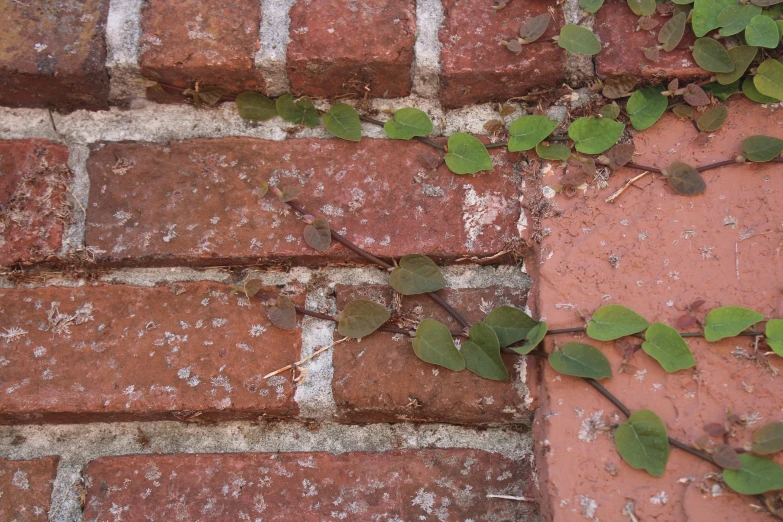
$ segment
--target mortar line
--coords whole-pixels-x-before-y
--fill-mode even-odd
[[[412,66],[412,92],[422,96],[428,96],[436,98],[439,90],[441,66],[440,59],[441,45],[439,39],[439,31],[444,18],[444,10],[440,0],[416,0],[416,22],[417,28],[414,49],[414,58]]]
[[[141,30],[141,12],[144,0],[111,0],[106,25],[106,44],[107,50],[106,65],[110,78],[110,88],[109,101],[114,102],[120,102],[127,99],[145,96],[144,84],[138,81],[141,77],[138,62],[140,48]]]
[[[68,165],[73,174],[69,187],[71,192],[67,195],[71,210],[71,221],[64,232],[62,241],[61,256],[84,248],[85,244],[86,216],[85,211],[88,205],[90,180],[87,170],[87,164],[89,153],[88,147],[81,145],[70,145],[69,150]]]
[[[82,483],[82,472],[83,466],[61,459],[58,465],[56,475],[53,483],[48,518],[49,522],[82,522],[83,516],[79,492],[78,493],[77,485]]]
[[[279,96],[290,91],[290,85],[286,69],[287,59],[287,50],[290,40],[289,34],[290,20],[289,12],[296,0],[260,0],[262,17],[259,29],[259,39],[260,47],[254,58],[254,67],[260,72],[265,83],[267,94],[273,97]]]

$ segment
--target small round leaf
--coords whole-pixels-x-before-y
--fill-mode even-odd
[[[668,171],[667,181],[672,188],[678,193],[682,195],[695,195],[703,193],[706,189],[706,184],[702,176],[696,169],[689,165],[682,162],[673,162]]]
[[[719,129],[727,119],[728,113],[728,109],[723,105],[718,105],[705,111],[697,118],[696,122],[699,129],[704,132],[711,132]]]
[[[275,102],[264,95],[254,92],[245,92],[238,95],[235,100],[239,115],[242,119],[252,121],[266,121],[278,115]]]
[[[731,84],[739,80],[745,73],[747,69],[753,61],[758,53],[758,48],[747,45],[743,45],[729,49],[728,53],[734,65],[734,70],[729,73],[717,73],[716,78],[719,83],[723,85]]]
[[[637,130],[644,130],[650,127],[657,122],[666,110],[668,105],[668,99],[661,94],[661,89],[657,87],[648,87],[638,90],[631,96],[627,103],[626,112],[629,114],[632,125]]]
[[[780,41],[780,34],[777,25],[772,19],[765,16],[758,15],[752,18],[750,22],[745,29],[745,37],[746,43],[750,46],[754,46],[775,49]]]
[[[683,37],[685,29],[687,16],[686,13],[678,13],[665,23],[661,28],[659,32],[658,39],[659,43],[663,45],[663,50],[669,52],[675,49],[679,44]]]
[[[699,38],[694,42],[693,58],[700,67],[710,72],[718,73],[719,72],[728,73],[734,71],[734,65],[727,51],[719,42],[712,38]]]
[[[691,106],[701,106],[708,105],[712,102],[709,97],[703,89],[698,84],[688,84],[685,88],[683,95],[683,99]]]
[[[302,125],[313,128],[319,126],[319,121],[318,112],[310,99],[305,97],[295,100],[290,94],[286,94],[276,99],[276,108],[279,115],[285,120],[295,124]]]
[[[627,0],[628,5],[636,16],[649,16],[653,14],[656,10],[656,0]]]
[[[723,470],[723,481],[733,490],[741,494],[754,495],[776,490],[783,489],[783,468],[771,460],[747,454],[740,454],[739,458],[742,464],[742,470]]]
[[[719,14],[727,7],[738,4],[736,0],[698,0],[694,2],[692,18],[692,30],[697,37],[702,37],[710,31],[719,27],[718,20]],[[683,3],[678,0],[676,3]]]
[[[753,434],[752,439],[753,443],[752,450],[755,453],[765,455],[775,453],[779,451],[783,451],[783,421],[776,421],[764,425],[758,428]]]
[[[612,376],[610,364],[607,358],[595,347],[589,345],[573,342],[565,344],[561,349],[555,351],[550,354],[548,360],[553,369],[563,374],[579,377],[596,379],[596,380]]]
[[[545,337],[548,330],[548,326],[546,321],[540,321],[537,325],[530,329],[527,335],[527,338],[522,346],[512,347],[510,348],[517,353],[523,355],[527,354],[537,347]]]
[[[620,424],[615,432],[614,437],[618,451],[625,462],[635,469],[645,469],[651,476],[659,477],[663,475],[669,456],[669,443],[666,428],[662,420],[653,412],[649,410],[640,410],[633,413],[626,422]]]
[[[599,113],[602,117],[611,119],[616,120],[620,113],[620,106],[612,104],[608,104],[601,107]]]
[[[551,21],[551,16],[548,12],[529,19],[525,21],[521,27],[519,33],[523,44],[528,44],[537,40],[545,33]]]
[[[492,310],[487,316],[484,322],[493,329],[498,338],[501,347],[506,347],[521,340],[528,338],[530,330],[539,323],[533,319],[526,313],[520,309],[512,306],[501,306]]]
[[[759,135],[744,139],[741,145],[743,153],[748,160],[755,162],[767,162],[779,156],[783,149],[783,140],[777,138]]]
[[[500,354],[500,345],[497,337],[492,328],[484,323],[474,323],[470,330],[470,340],[463,342],[460,351],[467,369],[483,378],[499,381],[508,380],[508,374]]]
[[[750,5],[732,5],[722,10],[718,16],[717,21],[720,27],[719,34],[724,37],[740,33],[745,29],[754,17],[762,13],[761,7]]]
[[[286,330],[292,330],[296,328],[297,319],[296,314],[295,305],[290,299],[284,296],[279,296],[274,305],[267,307],[267,315],[271,323],[277,327]]]
[[[441,366],[454,371],[460,371],[465,369],[465,361],[455,345],[448,327],[433,319],[426,318],[421,321],[416,331],[416,336],[411,340],[415,354],[423,361]]]
[[[389,319],[390,315],[386,308],[372,301],[366,300],[355,300],[346,304],[339,320],[337,329],[340,334],[345,337],[356,338],[362,338],[372,333],[385,323]]]
[[[411,254],[403,256],[400,260],[399,265],[390,273],[390,284],[394,290],[403,295],[414,295],[438,291],[446,286],[446,282],[438,266],[429,257],[419,254]]]
[[[448,150],[445,159],[448,168],[456,174],[472,174],[482,171],[490,171],[493,167],[491,158],[485,146],[476,138],[467,133],[459,132],[455,132],[450,135],[447,146]]]
[[[551,143],[547,144],[544,142],[537,144],[535,149],[538,156],[543,159],[556,161],[558,160],[563,161],[568,159],[571,154],[571,149],[566,145]]]
[[[642,344],[643,351],[658,361],[667,372],[672,372],[693,367],[696,363],[692,353],[687,344],[678,331],[669,326],[662,323],[653,323],[645,332],[645,340]]]
[[[579,0],[579,7],[584,11],[593,14],[597,12],[603,4],[605,0]]]
[[[741,332],[764,319],[763,315],[747,308],[734,306],[727,306],[717,308],[708,313],[705,321],[704,336],[707,341],[712,342],[720,340],[724,338],[736,336]]]
[[[395,111],[393,117],[384,124],[384,129],[388,137],[392,139],[409,140],[417,136],[426,136],[432,132],[433,128],[432,122],[426,113],[416,108],[403,108]]]
[[[776,354],[783,357],[783,319],[772,319],[766,322],[765,332],[767,343]]]
[[[783,64],[774,59],[770,58],[761,63],[756,74],[753,78],[753,83],[760,94],[768,97],[773,98],[777,101],[783,100]],[[745,90],[743,84],[743,91]]]
[[[558,126],[558,121],[549,119],[548,117],[539,115],[526,115],[515,120],[509,127],[509,134],[508,151],[513,152],[526,151],[532,149],[539,143],[545,139]]]
[[[329,223],[323,216],[318,216],[312,223],[305,226],[303,235],[306,243],[316,250],[323,252],[327,251],[331,243],[331,231]]]
[[[350,141],[360,141],[361,137],[361,124],[359,116],[356,110],[348,104],[342,103],[338,103],[330,107],[329,111],[323,114],[323,122],[326,129],[336,137]]]
[[[599,53],[601,49],[600,42],[594,33],[588,29],[574,24],[566,24],[561,29],[560,35],[557,41],[558,45],[563,48],[572,53],[586,54],[591,56]]]
[[[593,118],[583,117],[572,122],[568,129],[568,135],[575,143],[576,150],[585,154],[600,154],[616,144],[623,132],[625,127],[622,123],[604,118]]]
[[[621,305],[614,304],[612,305],[606,305],[596,310],[588,324],[587,329],[587,335],[592,338],[601,341],[607,341],[617,339],[621,337],[634,334],[645,330],[650,324],[647,320],[632,310]]]
[[[758,76],[746,76],[742,83],[742,93],[752,101],[762,104],[775,103],[782,100],[775,98],[761,94],[755,86],[755,79]]]

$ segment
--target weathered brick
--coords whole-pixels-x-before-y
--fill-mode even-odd
[[[707,301],[695,314],[702,323],[707,312],[719,306],[745,306],[771,317],[781,317],[783,261],[780,257],[783,181],[775,164],[733,165],[705,172],[706,193],[690,197],[676,195],[659,176],[645,176],[612,205],[603,201],[638,171],[618,169],[609,180],[609,187],[572,198],[556,195],[554,201],[563,211],[562,216],[544,221],[551,231],[541,246],[547,250],[538,277],[540,312],[552,328],[578,326],[600,306],[611,303],[625,304],[652,321],[674,325],[690,304],[699,299]],[[541,398],[541,430],[537,438],[548,442],[540,465],[549,470],[542,484],[553,498],[553,521],[568,521],[579,518],[579,505],[557,508],[556,500],[587,496],[596,503],[595,518],[612,520],[629,500],[617,495],[618,482],[636,503],[636,517],[672,521],[757,519],[749,499],[724,488],[706,497],[698,487],[707,473],[719,471],[712,465],[673,449],[664,477],[652,481],[646,472],[629,468],[617,455],[612,439],[589,428],[589,419],[601,410],[604,422],[614,422],[616,409],[587,384],[575,378],[557,375],[546,365],[543,374],[547,396]],[[704,424],[724,422],[729,412],[761,421],[748,429],[737,429],[730,441],[735,448],[744,446],[757,426],[779,419],[783,382],[774,373],[783,370],[783,358],[756,353],[753,337],[737,337],[710,344],[701,339],[686,339],[696,359],[695,369],[669,374],[641,350],[629,360],[635,370],[619,373],[622,356],[612,343],[599,343],[581,336],[576,340],[598,346],[610,361],[615,376],[601,382],[632,410],[651,409],[665,421],[669,435],[691,445],[704,434]],[[637,163],[665,168],[673,161],[684,161],[696,167],[731,158],[740,152],[741,140],[756,133],[783,138],[778,113],[738,97],[730,100],[728,122],[701,146],[691,123],[666,114],[658,124],[635,136]],[[649,502],[663,491],[668,495],[669,503]],[[696,483],[683,487],[681,477],[694,477]],[[543,177],[545,184],[556,183],[557,175]],[[556,336],[560,345],[573,339]],[[605,470],[617,468],[616,478]],[[699,331],[697,324],[687,330]]]
[[[18,522],[47,521],[48,517],[52,488],[59,461],[59,457],[46,457],[41,459],[31,460],[12,460],[0,459],[0,520]]]
[[[67,201],[66,185],[71,179],[71,173],[67,166],[68,148],[45,140],[0,140],[0,266],[40,261],[48,256],[57,254],[60,249],[65,223],[69,221],[70,208]]]
[[[254,419],[260,416],[290,416],[298,413],[291,386],[282,378],[263,380],[265,374],[300,358],[299,333],[272,328],[257,300],[251,304],[242,293],[231,296],[228,286],[212,283],[176,283],[166,287],[138,287],[118,285],[98,285],[74,288],[1,289],[0,300],[3,304],[0,364],[3,400],[0,404],[0,423],[109,421],[131,419]],[[277,289],[262,289],[266,292],[277,293]]]
[[[502,382],[483,379],[468,371],[454,372],[419,360],[413,352],[410,341],[404,335],[378,332],[358,342],[352,342],[340,346],[333,354],[334,371],[333,391],[340,421],[354,423],[415,421],[419,422],[482,423],[524,423],[530,420],[532,405],[526,384],[527,374],[526,358],[514,355],[502,355],[510,376],[510,381]],[[505,304],[525,308],[528,289],[495,287],[486,289],[441,290],[444,298],[471,322],[483,320],[488,309]],[[427,296],[409,296],[404,298],[400,317],[409,319],[434,318],[456,330],[461,329],[454,319]],[[366,286],[360,288],[340,285],[336,287],[339,310],[354,299],[370,299],[391,308],[392,290],[385,286]]]
[[[530,462],[513,460],[497,454],[474,450],[444,450],[394,451],[382,453],[352,453],[341,455],[313,453],[127,456],[102,458],[89,464],[84,472],[88,493],[84,522],[96,522],[114,518],[119,510],[123,520],[262,520],[266,521],[379,520],[491,520],[499,522],[521,522],[538,519],[536,503],[487,498],[486,494],[536,495]]]
[[[643,49],[659,45],[657,36],[661,26],[670,19],[656,14],[652,18],[658,21],[659,25],[651,31],[636,30],[638,20],[624,0],[608,0],[596,14],[595,31],[602,43],[602,50],[595,58],[597,74],[601,77],[620,75],[635,75],[649,82],[677,77],[681,81],[690,81],[695,79],[709,77],[709,73],[697,66],[687,46],[692,46],[695,38],[689,26],[680,44],[684,49],[670,52],[660,51],[658,61],[654,62],[646,58]]]
[[[78,2],[64,2],[52,0],[41,0],[33,2],[7,1],[0,3],[0,24],[4,28],[0,39],[0,104],[15,107],[44,107],[67,111],[78,109],[105,109],[108,105],[109,77],[104,65],[106,54],[104,33],[109,4],[109,0],[85,0]]]
[[[260,202],[254,191],[258,180],[300,186],[303,195],[297,199],[311,213],[326,215],[336,230],[345,229],[349,239],[379,256],[397,256],[417,251],[445,259],[499,252],[506,238],[516,236],[519,213],[517,181],[509,153],[494,152],[495,171],[474,177],[453,175],[443,166],[433,173],[421,165],[420,155],[433,156],[427,145],[366,138],[358,144],[334,140],[301,139],[279,142],[239,138],[173,142],[162,144],[140,143],[114,143],[95,146],[88,163],[91,182],[86,244],[107,251],[100,258],[111,263],[151,264],[278,263],[317,264],[365,261],[335,242],[327,253],[320,253],[307,246],[301,237],[304,223],[271,195]]]
[[[352,93],[362,97],[367,95],[375,97],[402,97],[410,94],[414,44],[416,31],[415,6],[413,0],[371,0],[364,2],[346,2],[339,0],[298,0],[290,10],[290,41],[287,51],[287,67],[291,88],[295,93],[326,97]]]
[[[519,36],[519,28],[528,19],[546,12],[553,2],[534,0],[522,2],[510,2],[502,11],[496,12],[484,0],[444,0],[445,19],[439,34],[441,45],[441,81],[440,100],[447,107],[456,107],[477,103],[493,101],[503,102],[510,98],[526,94],[529,90],[552,87],[565,80],[566,68],[566,51],[551,43],[551,37],[557,35],[563,24],[562,10],[555,7],[553,20],[548,29],[538,41],[525,46],[522,53],[516,54],[509,51],[501,44],[501,40],[510,40]]]
[[[241,0],[229,3],[218,0],[208,0],[197,2],[172,2],[165,0],[148,0],[142,12],[142,31],[139,64],[142,75],[146,78],[180,87],[191,87],[197,82],[202,86],[221,86],[233,94],[249,90],[263,91],[265,87],[260,74],[254,67],[254,55],[260,50],[259,31],[261,19],[261,3],[256,0]],[[147,94],[157,97],[150,89]]]

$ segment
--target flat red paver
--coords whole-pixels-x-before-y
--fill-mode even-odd
[[[322,97],[331,97],[350,93],[365,96],[391,98],[408,96],[411,89],[411,70],[414,58],[414,47],[416,35],[415,4],[412,0],[371,0],[360,2],[346,2],[339,0],[323,0],[315,2],[303,0],[295,3],[290,10],[290,41],[287,51],[287,68],[293,93]]]
[[[41,459],[31,460],[12,460],[0,459],[0,519],[7,521],[23,522],[44,521],[48,520],[51,494],[59,460],[59,457],[46,457]]]
[[[545,250],[539,277],[539,311],[552,328],[578,326],[603,304],[617,303],[630,307],[651,321],[674,325],[688,305],[701,298],[706,302],[696,315],[700,321],[714,307],[732,305],[745,306],[771,317],[780,317],[783,306],[783,259],[779,256],[783,232],[783,211],[778,203],[783,192],[783,181],[775,164],[730,166],[705,172],[706,193],[692,197],[678,196],[657,175],[644,177],[612,204],[603,201],[638,171],[623,169],[614,172],[606,189],[570,198],[558,195],[554,200],[564,211],[562,217],[546,220],[551,232],[542,245]],[[545,385],[537,441],[548,476],[542,484],[550,497],[553,521],[578,520],[591,499],[596,503],[595,518],[617,520],[626,503],[634,500],[637,519],[723,521],[768,519],[751,508],[754,498],[735,494],[705,477],[718,469],[677,449],[672,450],[664,477],[656,479],[623,463],[607,435],[599,433],[593,443],[585,421],[601,410],[606,424],[623,420],[611,404],[580,379],[557,375],[547,364],[543,377]],[[781,418],[779,397],[783,394],[783,383],[773,372],[783,370],[783,362],[777,356],[755,358],[753,337],[731,338],[716,343],[687,339],[696,360],[696,368],[667,375],[653,359],[640,351],[632,357],[630,373],[618,373],[622,357],[614,344],[576,338],[599,347],[610,360],[615,376],[601,382],[632,410],[652,409],[665,421],[670,436],[693,445],[704,433],[704,424],[725,422],[729,412],[748,418],[749,429],[738,428],[731,442],[736,448],[748,443],[755,427]],[[741,140],[756,133],[783,138],[778,112],[740,99],[729,104],[729,120],[703,147],[692,142],[697,135],[690,122],[682,122],[669,114],[648,131],[636,134],[637,163],[664,168],[677,159],[698,166],[727,159],[739,153]],[[556,183],[557,175],[544,176],[544,184]],[[559,345],[573,339],[557,335]],[[547,348],[551,351],[553,339],[548,337]]]
[[[260,201],[255,192],[260,181],[300,187],[302,194],[297,200],[311,213],[327,217],[335,230],[344,230],[350,240],[378,256],[400,256],[407,253],[422,253],[445,259],[498,253],[507,238],[516,237],[520,208],[510,153],[494,153],[496,169],[483,175],[456,177],[443,165],[434,173],[422,165],[422,156],[433,156],[427,145],[366,138],[358,144],[332,140],[303,139],[281,142],[242,138],[192,140],[164,143],[112,143],[95,145],[87,166],[92,184],[87,219],[86,244],[106,251],[99,259],[116,264],[164,264],[187,265],[257,263],[264,265],[291,263],[308,265],[365,261],[335,242],[325,254],[309,248],[302,239],[303,222],[270,194]]]
[[[499,522],[523,522],[537,519],[535,503],[486,498],[486,494],[534,495],[530,464],[481,451],[456,449],[442,450],[396,451],[381,453],[352,453],[341,455],[314,453],[131,456],[102,458],[91,463],[84,471],[87,494],[84,522],[98,522],[118,516],[123,520],[256,520],[272,521],[373,520],[491,520]]]
[[[282,377],[263,379],[264,375],[300,358],[299,331],[284,331],[271,326],[257,298],[251,304],[243,294],[230,295],[231,287],[213,283],[177,283],[155,288],[114,285],[101,285],[71,288],[0,289],[3,313],[0,317],[0,376],[2,399],[0,403],[0,424],[94,421],[184,419],[255,419],[261,416],[295,416],[298,412],[289,380]],[[263,288],[262,293],[277,295],[277,288]]]
[[[446,422],[464,424],[528,423],[534,406],[525,382],[528,377],[526,359],[512,355],[503,356],[510,379],[504,382],[483,379],[466,370],[456,372],[421,361],[414,354],[410,340],[399,334],[377,332],[358,342],[349,342],[335,349],[333,357],[334,370],[333,385],[334,398],[338,408],[338,419],[342,422],[358,423],[415,421],[420,422]],[[481,321],[492,308],[505,304],[525,308],[528,290],[496,287],[486,289],[444,290],[439,293],[470,322]],[[461,328],[445,311],[427,296],[408,296],[403,299],[402,316],[410,319],[435,318],[456,331]],[[339,309],[353,299],[370,299],[390,308],[392,300],[390,287],[376,286],[358,288],[339,285],[336,289]]]

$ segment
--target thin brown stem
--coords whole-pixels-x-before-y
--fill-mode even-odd
[[[295,311],[303,315],[337,323],[340,321],[335,317],[330,315],[308,310],[295,304]],[[400,334],[411,336],[415,336],[415,330],[391,327],[380,327],[377,331]],[[466,336],[466,333],[462,330],[450,330],[451,335],[457,337],[462,336]]]
[[[644,170],[659,174],[663,174],[662,173],[661,169],[654,167],[647,166],[638,164],[636,163],[630,162],[624,165],[626,167],[639,170]]]

